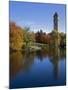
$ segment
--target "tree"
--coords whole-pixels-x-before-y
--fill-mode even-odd
[[[65,47],[66,45],[66,34],[64,33],[60,33],[61,40],[60,41],[60,45],[61,47]]]
[[[10,22],[10,48],[14,50],[20,50],[24,44],[23,39],[23,32],[22,28],[18,27],[14,22]]]
[[[34,44],[35,40],[35,33],[34,32],[30,32],[30,28],[26,27],[24,29],[24,38],[25,48],[28,48],[29,46]]]
[[[39,31],[35,34],[36,41],[37,43],[50,44],[51,40],[51,36],[47,34],[41,30]]]
[[[51,44],[54,46],[59,46],[60,44],[60,33],[56,30],[54,30],[50,33],[51,37]]]

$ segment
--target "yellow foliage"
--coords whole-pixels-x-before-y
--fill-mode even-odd
[[[13,50],[18,50],[19,49],[20,50],[22,48],[23,44],[23,30],[19,27],[15,25],[17,24],[13,23],[10,23],[10,48],[15,49]]]

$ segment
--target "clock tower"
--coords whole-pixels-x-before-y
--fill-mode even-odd
[[[56,11],[53,17],[54,29],[55,30],[59,31],[58,30],[58,15]]]

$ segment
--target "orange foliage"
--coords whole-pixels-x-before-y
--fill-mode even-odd
[[[13,22],[11,23],[10,24],[10,48],[17,50],[15,49],[21,49],[21,48],[23,45],[23,30],[19,27]]]

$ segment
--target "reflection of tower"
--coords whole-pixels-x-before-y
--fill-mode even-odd
[[[55,13],[53,17],[54,21],[53,20],[54,24],[54,30],[58,30],[58,15],[55,11]]]
[[[59,79],[59,75],[60,77],[59,72],[59,58],[58,56],[55,60],[57,61],[53,62],[54,68],[54,75],[56,79]]]
[[[59,79],[60,78],[59,75],[60,77],[59,69],[60,71],[59,66],[60,55],[60,51],[58,47],[56,48],[55,48],[52,50],[53,54],[53,55],[50,61],[52,62],[53,66],[53,71],[55,79]]]

